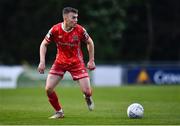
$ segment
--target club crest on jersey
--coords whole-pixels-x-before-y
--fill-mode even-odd
[[[73,41],[77,41],[78,40],[78,36],[76,35],[73,36]]]

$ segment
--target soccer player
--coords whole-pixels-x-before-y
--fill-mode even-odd
[[[94,108],[94,103],[92,99],[92,89],[91,89],[89,76],[83,60],[83,57],[80,45],[81,45],[81,42],[85,42],[87,45],[88,52],[89,56],[89,60],[87,64],[87,68],[90,70],[94,70],[95,68],[94,55],[94,45],[93,41],[86,31],[81,25],[77,24],[78,18],[78,10],[74,8],[70,7],[65,7],[62,12],[63,16],[63,22],[61,22],[53,26],[49,31],[42,42],[40,46],[40,62],[38,67],[38,71],[42,74],[44,73],[45,67],[45,59],[47,48],[48,45],[53,42],[56,44],[57,48],[57,53],[56,58],[50,70],[47,78],[46,83],[45,89],[50,103],[55,110],[56,111],[54,115],[50,117],[52,119],[63,118],[64,114],[62,106],[59,101],[55,91],[54,90],[60,80],[62,80],[63,76],[67,70],[72,76],[73,80],[77,80],[83,93],[89,109],[91,112]]]

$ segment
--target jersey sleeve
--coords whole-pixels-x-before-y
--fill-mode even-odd
[[[55,27],[53,26],[48,32],[45,37],[46,41],[49,43],[53,41],[54,40],[55,32]]]
[[[89,35],[84,27],[83,29],[82,27],[82,32],[81,41],[85,42],[89,39]]]

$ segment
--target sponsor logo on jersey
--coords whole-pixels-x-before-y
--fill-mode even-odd
[[[68,43],[58,42],[58,45],[67,46],[74,47],[72,46],[77,46],[77,44],[72,43]]]

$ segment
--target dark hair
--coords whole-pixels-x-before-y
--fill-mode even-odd
[[[66,7],[64,8],[62,13],[64,14],[62,15],[67,14],[71,12],[76,13],[78,13],[78,10],[74,8],[70,7]]]

